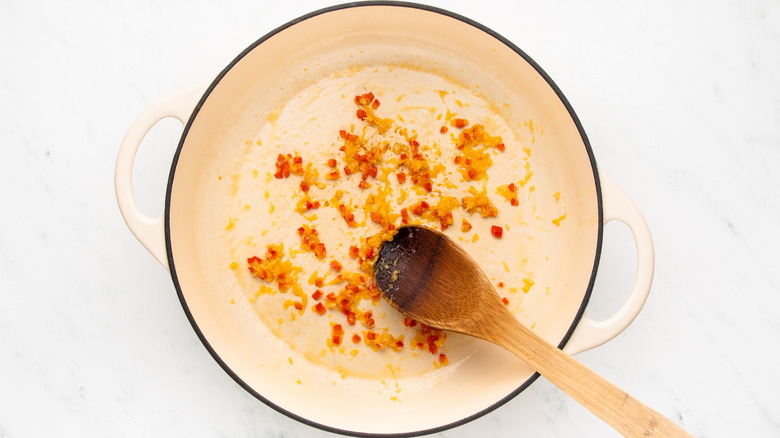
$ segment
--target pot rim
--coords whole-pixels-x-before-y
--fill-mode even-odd
[[[567,111],[575,125],[585,147],[593,172],[597,200],[598,220],[597,240],[592,272],[581,304],[572,323],[557,347],[563,349],[581,320],[590,298],[596,277],[602,248],[604,221],[603,199],[599,174],[593,152],[583,127],[573,108],[559,88],[548,74],[528,55],[513,43],[491,29],[469,18],[441,8],[410,2],[373,0],[338,4],[313,11],[292,20],[272,30],[248,46],[219,73],[206,90],[194,108],[185,126],[173,158],[166,190],[164,210],[164,231],[167,259],[171,277],[182,307],[193,329],[204,346],[212,357],[228,375],[246,391],[269,407],[290,418],[312,427],[329,432],[344,435],[364,437],[411,437],[437,433],[466,424],[495,410],[515,397],[533,383],[540,375],[536,372],[520,386],[500,400],[482,410],[460,420],[432,428],[417,431],[397,433],[368,433],[336,428],[310,420],[281,407],[269,400],[249,385],[225,363],[203,334],[189,308],[177,275],[175,262],[172,253],[172,246],[170,229],[171,198],[173,183],[180,154],[192,124],[211,93],[229,71],[249,53],[265,41],[288,28],[311,18],[328,13],[351,8],[385,6],[415,9],[436,13],[460,21],[486,33],[505,45],[531,65],[552,89]]]

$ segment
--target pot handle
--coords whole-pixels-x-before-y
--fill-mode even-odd
[[[632,289],[626,301],[614,315],[603,321],[596,321],[588,317],[586,311],[563,350],[570,354],[579,353],[599,346],[609,341],[627,328],[633,321],[641,310],[649,294],[652,283],[654,268],[654,247],[648,224],[637,207],[631,200],[603,171],[599,170],[601,184],[605,224],[613,220],[619,220],[629,227],[636,242],[637,258],[637,270]]]
[[[119,148],[115,169],[115,189],[118,205],[121,213],[130,230],[140,242],[164,267],[169,270],[164,232],[164,222],[162,216],[154,218],[147,216],[138,209],[134,195],[132,181],[132,173],[135,157],[141,142],[154,125],[164,118],[172,117],[178,120],[183,124],[187,121],[204,90],[204,84],[170,94],[154,103],[142,113],[138,117],[129,128]]]

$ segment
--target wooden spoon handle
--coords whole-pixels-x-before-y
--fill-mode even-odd
[[[524,360],[543,376],[620,433],[627,437],[688,437],[692,436],[678,425],[659,413],[645,405],[559,349],[553,346],[525,327],[507,312],[500,320],[501,330],[496,330],[496,338],[491,340],[502,346]]]

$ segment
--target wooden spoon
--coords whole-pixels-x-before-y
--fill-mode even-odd
[[[678,425],[640,402],[525,327],[508,311],[484,273],[464,250],[442,233],[423,227],[410,226],[400,228],[392,241],[385,242],[379,254],[374,270],[376,283],[386,299],[403,314],[429,326],[474,336],[502,346],[525,361],[538,372],[612,427],[625,436],[649,437],[664,436],[691,436]]]

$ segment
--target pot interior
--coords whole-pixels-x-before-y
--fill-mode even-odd
[[[243,387],[277,409],[317,427],[351,433],[414,433],[447,427],[488,412],[532,382],[534,372],[521,361],[496,346],[451,333],[441,351],[449,363],[441,365],[438,354],[410,347],[414,331],[407,331],[402,351],[376,351],[346,339],[341,346],[327,346],[331,323],[343,324],[348,336],[367,334],[360,322],[353,326],[336,310],[317,316],[309,276],[299,278],[308,300],[302,316],[288,303],[294,293],[270,293],[275,286],[250,275],[246,258],[264,256],[267,244],[284,243],[286,252],[301,247],[296,230],[317,213],[321,239],[328,242],[328,258],[353,263],[347,254],[354,238],[336,211],[328,205],[302,215],[292,208],[302,199],[298,177],[275,179],[277,154],[296,153],[318,166],[322,183],[328,156],[340,157],[341,130],[376,136],[375,127],[365,128],[357,117],[354,96],[370,91],[382,102],[375,114],[412,127],[421,139],[436,138],[443,157],[449,160],[459,152],[449,146],[461,130],[446,121],[455,113],[500,134],[507,150],[489,152],[493,162],[485,191],[502,213],[488,218],[456,210],[448,234],[463,243],[510,302],[510,308],[520,320],[554,345],[563,343],[586,304],[595,270],[600,236],[600,202],[592,154],[573,114],[544,75],[512,46],[474,24],[442,12],[406,6],[376,4],[332,9],[289,24],[259,41],[234,61],[212,85],[188,124],[172,171],[166,215],[170,267],[182,301],[194,326],[216,359]],[[377,321],[403,332],[402,318],[382,302],[372,304]],[[354,187],[360,177],[343,173],[338,181],[347,193],[368,193],[383,186],[377,179],[365,192]],[[519,206],[515,207],[496,192],[498,185],[517,182]],[[290,260],[300,265],[322,262],[305,251]],[[501,240],[489,235],[492,224],[505,229]],[[311,188],[324,201],[333,199],[327,189]],[[463,192],[471,185],[458,180],[457,172],[450,177]],[[461,230],[462,218],[474,225],[468,233]],[[326,285],[321,289],[337,291],[340,285]]]

